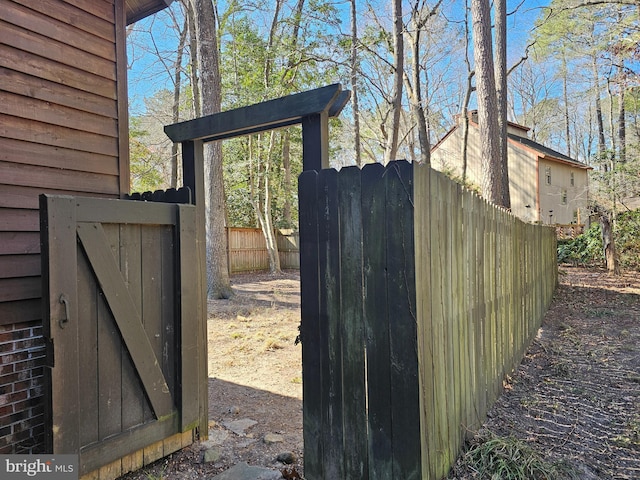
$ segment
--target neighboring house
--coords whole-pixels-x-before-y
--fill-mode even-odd
[[[588,172],[591,167],[533,141],[527,137],[528,128],[514,123],[508,122],[508,160],[511,206],[512,212],[524,221],[565,225],[570,224],[583,224],[588,221]],[[459,116],[456,126],[446,134],[444,138],[434,146],[431,156],[432,167],[458,178],[462,177],[463,122]],[[477,111],[469,112],[469,120],[466,181],[476,186],[481,185],[481,149],[477,119]]]
[[[41,193],[122,198],[129,190],[126,35],[126,25],[167,7],[171,0],[4,0],[0,5],[0,454],[43,452],[44,445],[44,419],[45,389],[43,384],[45,357],[43,338],[39,208],[38,198]]]

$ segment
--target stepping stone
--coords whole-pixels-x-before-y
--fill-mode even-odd
[[[234,433],[239,436],[245,436],[245,430],[257,424],[258,422],[254,420],[247,418],[237,420],[233,421],[225,422],[224,421],[223,426]]]
[[[245,462],[242,462],[224,472],[209,478],[209,480],[283,480],[282,474],[278,471],[260,467],[250,466]]]

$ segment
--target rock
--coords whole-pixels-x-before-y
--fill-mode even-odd
[[[215,447],[213,447],[206,450],[205,450],[203,458],[203,463],[215,463],[221,460],[222,458],[222,453],[219,448]]]
[[[296,455],[292,452],[284,452],[279,454],[276,458],[277,461],[284,464],[290,464],[295,463],[297,459]]]
[[[278,471],[260,467],[250,466],[244,462],[238,464],[226,471],[209,478],[208,480],[282,480],[282,474]]]
[[[284,439],[282,435],[277,434],[273,433],[267,433],[263,438],[264,443],[268,444],[272,444],[276,443],[283,442]]]
[[[222,425],[234,433],[239,436],[245,436],[245,430],[257,424],[257,421],[247,418],[237,420],[233,421],[225,422]]]
[[[237,442],[236,445],[237,448],[245,448],[252,444],[256,442],[256,440],[251,438],[247,438],[247,440]]]
[[[209,431],[209,438],[201,443],[202,446],[206,448],[210,448],[214,446],[222,445],[229,435],[227,431],[220,429],[213,429]]]
[[[240,412],[240,408],[236,406],[232,406],[228,408],[228,413],[232,414],[233,415],[238,415]]]

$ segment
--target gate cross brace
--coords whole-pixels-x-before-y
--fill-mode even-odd
[[[182,143],[183,171],[184,185],[191,188],[196,205],[203,198],[199,186],[203,185],[202,170],[203,155],[202,148],[204,143],[281,128],[296,124],[302,124],[303,156],[303,170],[318,170],[329,167],[328,153],[329,149],[328,134],[328,118],[338,116],[350,98],[350,91],[342,89],[341,84],[334,84],[244,107],[218,113],[183,122],[165,126],[164,131],[174,143]]]

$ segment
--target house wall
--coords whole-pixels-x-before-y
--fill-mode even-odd
[[[508,160],[510,180],[510,191],[513,214],[526,221],[538,221],[535,188],[536,177],[535,160],[535,155],[508,144]],[[432,152],[432,167],[437,170],[449,173],[456,177],[461,178],[462,174],[462,160],[461,160],[463,140],[462,128],[457,128]],[[479,134],[478,129],[473,126],[469,128],[467,162],[467,182],[475,189],[480,190],[482,170],[480,162],[481,152]]]
[[[557,162],[545,160],[544,158],[539,161],[538,169],[540,181],[540,208],[541,222],[546,223],[568,224],[576,222],[579,214],[581,223],[586,223],[588,219],[587,207],[588,203],[588,173],[586,169],[577,168]],[[551,174],[551,184],[547,183],[546,173],[548,168]],[[571,177],[573,173],[573,185],[571,185]],[[563,200],[566,192],[566,201]]]
[[[123,0],[83,0],[63,1],[1,0],[0,5],[0,453],[36,453],[43,449],[43,390],[44,351],[42,334],[39,221],[38,194],[45,193],[118,197],[129,189],[126,98],[125,24]]]
[[[536,164],[537,156],[530,152],[518,148],[508,143],[507,149],[508,159],[511,208],[514,215],[527,222],[535,222],[539,220],[536,190]]]
[[[552,223],[567,224],[574,223],[579,210],[581,224],[587,220],[588,173],[585,168],[574,167],[554,160],[538,158],[538,152],[531,149],[518,147],[512,143],[507,142],[511,203],[512,212],[524,221],[550,223],[549,210],[553,210]],[[461,127],[452,131],[432,152],[432,167],[458,178],[462,177],[462,150],[463,136]],[[468,141],[467,182],[479,190],[481,183],[480,147],[479,130],[473,124],[469,130]],[[546,167],[551,168],[552,176],[551,186],[546,184]],[[522,135],[526,132],[510,125],[511,132]],[[563,194],[566,190],[567,200],[563,204]],[[575,183],[571,185],[571,173]],[[540,192],[536,191],[539,184]]]
[[[462,179],[462,161],[463,129],[461,127],[452,131],[431,154],[431,162],[434,169],[448,174],[459,179]],[[466,180],[469,184],[478,188],[481,183],[480,154],[479,137],[477,129],[470,126],[467,145],[467,162]]]

